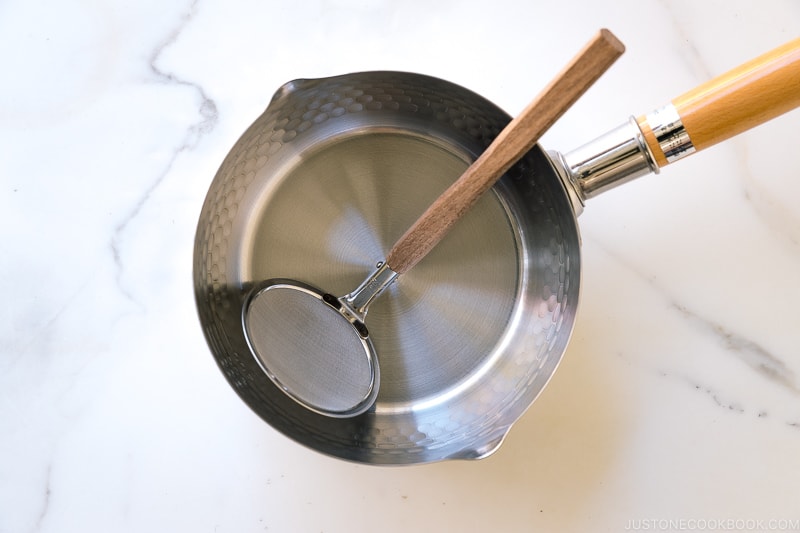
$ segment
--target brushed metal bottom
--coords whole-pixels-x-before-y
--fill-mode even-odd
[[[345,294],[357,286],[421,212],[468,167],[468,161],[423,136],[385,130],[380,133],[348,135],[328,143],[286,167],[277,187],[270,185],[253,208],[245,233],[252,237],[241,249],[242,281],[290,277],[335,294]],[[433,252],[371,305],[366,321],[383,369],[377,411],[399,412],[437,403],[437,398],[453,394],[476,373],[485,372],[510,321],[519,285],[519,251],[506,211],[496,195],[486,195]]]

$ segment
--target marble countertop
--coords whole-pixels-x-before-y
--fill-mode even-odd
[[[253,414],[227,384],[208,349],[195,311],[191,270],[195,224],[210,181],[230,146],[265,107],[276,88],[288,80],[375,69],[417,71],[458,82],[516,114],[599,27],[609,27],[629,48],[625,56],[544,136],[544,147],[564,151],[800,34],[800,4],[795,0],[663,0],[523,2],[337,0],[305,2],[231,0],[113,2],[13,0],[0,4],[0,199],[5,257],[0,266],[0,533],[157,531],[226,532],[483,531],[800,530],[800,212],[794,204],[800,193],[800,111],[794,111],[714,148],[592,200],[580,218],[583,240],[583,295],[574,337],[551,384],[512,430],[499,452],[487,459],[398,468],[370,467],[328,458],[292,442]]]

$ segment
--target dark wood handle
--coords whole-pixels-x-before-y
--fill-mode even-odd
[[[610,31],[602,29],[581,51],[521,113],[507,125],[480,157],[439,197],[397,242],[387,255],[386,262],[391,269],[399,274],[405,273],[415,265],[440,241],[453,225],[515,162],[532,148],[540,138],[565,111],[607,70],[624,51],[624,46]]]

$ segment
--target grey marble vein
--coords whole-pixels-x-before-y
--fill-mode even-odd
[[[218,120],[218,112],[216,104],[209,96],[200,84],[181,78],[174,73],[163,70],[158,65],[159,58],[167,48],[175,43],[184,29],[191,23],[197,12],[198,0],[194,0],[171,33],[156,46],[149,57],[149,69],[160,83],[189,87],[198,95],[200,102],[198,109],[200,120],[188,126],[183,140],[174,150],[164,168],[147,187],[129,211],[115,227],[110,246],[117,272],[117,285],[120,292],[133,302],[133,296],[125,287],[121,280],[124,267],[120,249],[126,229],[140,213],[155,191],[170,173],[176,161],[182,154],[195,148],[202,137],[214,129]]]
[[[723,344],[727,353],[734,355],[762,377],[789,390],[795,394],[799,394],[800,390],[796,383],[796,377],[793,371],[787,366],[785,362],[754,341],[730,331],[721,325],[691,311],[685,306],[673,301],[672,306],[686,318],[703,327],[703,329],[712,334]]]
[[[701,315],[682,302],[676,301],[667,289],[656,282],[655,278],[642,272],[625,258],[606,246],[596,243],[605,253],[643,281],[662,297],[677,312],[688,321],[717,339],[724,348],[726,353],[731,355],[744,363],[759,376],[797,395],[800,394],[796,376],[794,372],[781,357],[771,352],[755,341],[732,331],[721,324]]]
[[[658,3],[664,11],[668,14],[671,27],[670,34],[676,37],[682,44],[685,50],[689,50],[690,54],[681,54],[689,69],[698,81],[707,80],[712,78],[712,71],[704,60],[700,52],[694,44],[695,40],[690,38],[687,34],[686,30],[686,26],[681,19],[681,15],[688,16],[693,15],[678,8],[672,3],[667,0],[658,0]]]
[[[792,209],[790,202],[795,196],[785,195],[782,201],[769,192],[768,188],[761,185],[752,170],[754,166],[751,160],[752,156],[745,143],[740,143],[735,152],[737,167],[742,170],[738,173],[743,184],[745,198],[755,214],[771,232],[785,240],[795,252],[800,250],[800,218],[798,218],[796,209]],[[787,174],[786,178],[790,179],[796,176]],[[793,169],[792,174],[797,173]]]
[[[30,532],[34,533],[40,530],[49,512],[51,495],[51,485],[52,463],[47,468],[45,476],[45,488],[42,500],[41,509]]]

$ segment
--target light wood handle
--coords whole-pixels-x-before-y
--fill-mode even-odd
[[[399,274],[405,273],[421,260],[444,236],[458,219],[521,157],[531,149],[541,136],[615,61],[624,51],[624,46],[610,31],[602,29],[534,100],[524,109],[522,113],[509,123],[478,159],[439,197],[397,242],[387,255],[386,262],[390,269]]]
[[[800,106],[800,37],[699,86],[672,100],[672,104],[695,151],[701,150],[727,139]],[[659,143],[653,130],[658,125],[650,123],[655,121],[652,114],[636,118],[659,167],[669,164],[664,148],[665,142]]]

